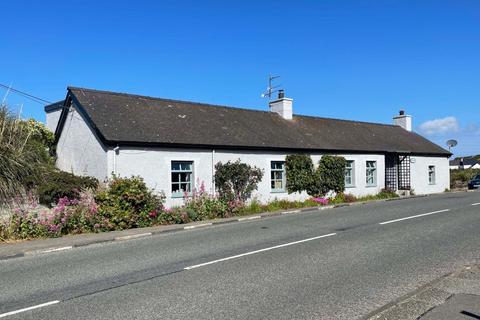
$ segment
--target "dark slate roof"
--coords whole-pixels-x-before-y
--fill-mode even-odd
[[[460,165],[460,162],[462,158],[463,160],[463,165],[472,166],[478,163],[480,163],[480,155],[475,156],[457,157],[456,158],[450,161],[450,165],[454,165],[456,166]]]
[[[64,101],[65,100],[62,100],[45,106],[44,109],[44,110],[46,113],[54,111],[59,110],[63,107]]]
[[[103,142],[109,145],[171,146],[206,147],[242,149],[266,149],[307,151],[358,152],[378,153],[393,152],[450,156],[449,152],[417,134],[409,132],[398,126],[297,115],[291,120],[286,120],[275,113],[269,112],[158,98],[135,95],[69,87],[69,95]]]

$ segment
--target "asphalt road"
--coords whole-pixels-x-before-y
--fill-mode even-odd
[[[0,261],[0,318],[15,319],[356,319],[428,282],[465,264],[480,261],[480,192],[450,193],[422,198],[368,204],[359,206],[281,216],[176,233],[155,235],[148,238],[89,246],[72,250]],[[21,311],[31,306],[33,310]]]

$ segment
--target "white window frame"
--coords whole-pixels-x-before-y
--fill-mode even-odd
[[[270,184],[271,192],[274,193],[285,193],[286,191],[286,176],[285,161],[278,160],[274,160],[270,161]],[[272,178],[272,175],[276,172],[281,172],[282,174],[282,179],[280,180],[281,179]],[[282,188],[273,188],[272,185],[272,181],[274,186],[276,181],[281,181],[282,183]],[[279,163],[283,164],[281,169],[273,168],[273,163]]]
[[[431,185],[435,185],[436,183],[436,169],[434,165],[429,165],[428,168],[428,176],[429,184]]]
[[[376,187],[377,185],[377,161],[372,160],[368,160],[367,162],[366,160],[366,186],[369,187]],[[372,163],[373,163],[373,166],[368,167],[370,166],[368,165]],[[372,180],[372,182],[369,182],[369,180]]]
[[[350,188],[355,187],[355,160],[347,160],[347,163],[345,169],[345,186],[346,188]],[[349,176],[350,178],[350,183],[347,182],[347,176],[348,178],[347,172],[351,173],[350,174]],[[349,165],[350,163],[350,167]]]
[[[172,198],[179,198],[184,197],[186,191],[189,196],[193,190],[194,184],[193,186],[194,178],[194,161],[184,160],[171,160],[170,177],[170,187]],[[190,177],[189,181],[185,181],[175,180],[174,182],[173,176],[178,173],[190,173]],[[178,169],[173,168],[175,163],[186,164],[190,164],[190,170]],[[179,191],[173,191],[173,185],[179,185],[180,189],[182,184],[187,184],[189,190]]]

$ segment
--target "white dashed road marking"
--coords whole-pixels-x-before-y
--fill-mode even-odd
[[[279,245],[262,249],[249,252],[224,258],[207,262],[200,264],[195,265],[184,268],[184,270],[189,270],[221,262],[238,258],[259,253],[276,249],[293,245],[318,239],[333,236],[337,234],[335,233],[332,233],[328,234],[315,237],[297,241],[292,242]]]
[[[412,216],[398,219],[386,221],[378,224],[383,225],[401,221],[405,220],[412,219],[425,216],[431,215],[439,213],[446,212],[450,211],[450,209],[446,209],[442,210],[426,213]]]
[[[0,313],[0,318],[2,318],[20,313],[36,309],[48,306],[59,303],[61,301],[56,300],[55,301],[51,301],[46,303],[41,304],[17,310],[1,314]]]

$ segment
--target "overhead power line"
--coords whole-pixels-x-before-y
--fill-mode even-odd
[[[43,105],[46,104],[51,104],[53,103],[49,101],[35,96],[22,91],[16,89],[6,85],[0,83],[0,87],[2,87],[12,92],[29,99],[33,101]]]

